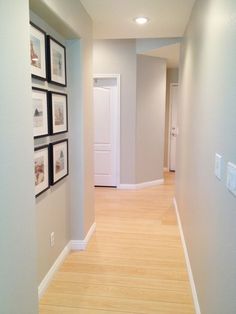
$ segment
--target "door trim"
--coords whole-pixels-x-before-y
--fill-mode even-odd
[[[107,78],[115,78],[117,83],[117,106],[116,110],[117,114],[116,129],[116,185],[118,189],[120,185],[120,74],[94,74],[93,77],[93,79],[100,78],[106,79]]]
[[[170,87],[169,104],[169,110],[168,125],[169,123],[168,132],[168,158],[167,167],[169,172],[170,170],[170,158],[171,146],[170,148],[171,142],[171,124],[172,108],[172,102],[171,104],[172,96],[172,92],[173,94],[172,88],[176,86],[180,87],[179,86],[179,83],[170,83]]]

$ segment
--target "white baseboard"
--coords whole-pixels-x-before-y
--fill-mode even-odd
[[[38,288],[38,298],[41,299],[41,298],[45,292],[51,281],[54,275],[61,265],[71,250],[85,250],[88,243],[90,239],[96,228],[96,223],[94,223],[89,230],[84,240],[71,240],[62,251],[48,272],[40,284]]]
[[[131,190],[142,189],[148,187],[159,185],[163,184],[164,183],[164,179],[161,179],[152,181],[146,182],[144,182],[136,184],[120,184],[118,188],[121,189],[126,189]]]
[[[70,242],[70,246],[71,250],[85,250],[90,239],[94,232],[96,228],[96,223],[94,223],[89,230],[84,240],[71,240]]]
[[[193,300],[196,314],[201,314],[200,305],[198,299],[196,288],[192,271],[189,257],[185,239],[184,236],[182,225],[180,217],[177,202],[175,197],[174,200],[173,200],[177,218],[179,228],[180,232],[181,240],[183,246],[186,263],[188,274],[189,279],[192,292]]]
[[[40,284],[38,288],[38,297],[40,300],[44,293],[52,279],[54,275],[60,266],[63,262],[67,255],[69,254],[70,250],[70,242],[69,242],[62,251],[50,269]]]

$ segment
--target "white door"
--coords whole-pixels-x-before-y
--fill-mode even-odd
[[[177,115],[178,105],[178,85],[171,85],[170,92],[170,111],[171,115],[170,116],[170,167],[170,171],[175,171],[176,169],[176,141],[178,133]]]
[[[95,186],[117,186],[116,177],[116,94],[117,90],[116,87],[109,86],[107,87],[94,87],[94,132],[95,130],[94,139],[94,147],[95,173],[94,180]]]

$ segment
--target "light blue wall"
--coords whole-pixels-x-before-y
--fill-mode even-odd
[[[1,68],[0,125],[1,160],[0,171],[1,176],[0,187],[1,212],[0,227],[0,313],[7,314],[38,314],[38,284],[49,270],[63,248],[70,239],[82,240],[94,221],[93,192],[93,165],[92,134],[93,130],[92,109],[92,25],[91,20],[78,0],[59,1],[30,1],[32,7],[34,2],[36,11],[43,19],[52,25],[52,28],[32,13],[31,18],[49,33],[67,45],[70,51],[70,42],[65,41],[56,31],[60,32],[68,39],[76,37],[76,41],[84,43],[79,50],[74,49],[75,59],[67,61],[70,68],[79,69],[82,78],[78,79],[79,73],[74,78],[72,70],[67,80],[72,80],[71,87],[79,92],[81,97],[68,105],[74,107],[79,107],[83,115],[75,120],[69,127],[72,131],[77,131],[73,123],[79,124],[81,118],[87,124],[82,124],[81,131],[73,132],[75,140],[71,155],[72,166],[71,171],[79,174],[74,181],[71,176],[59,183],[37,199],[35,208],[33,156],[34,147],[33,134],[32,101],[29,44],[29,4],[27,0],[18,1],[14,0],[7,2],[0,0],[0,29],[1,51],[0,64]],[[52,250],[49,246],[50,242],[49,236],[51,231],[55,231],[55,246]],[[33,85],[40,87],[49,88],[46,83],[33,80]],[[50,139],[41,139],[35,141],[36,146],[42,144]],[[80,158],[72,153],[79,150]],[[55,86],[49,86],[54,90],[62,90]],[[83,199],[76,196],[83,192]],[[83,64],[83,68],[78,68],[76,64]],[[74,222],[74,230],[70,225]],[[67,90],[69,95],[73,91]]]
[[[31,78],[29,56],[29,9],[27,0],[17,1],[19,0],[5,1],[0,0],[0,37],[1,45],[0,62],[1,74],[0,97],[0,172],[1,176],[0,185],[0,210],[1,214],[0,223],[0,313],[7,314],[37,314],[37,278],[36,241],[36,222],[34,192],[33,161],[33,124],[31,98]]]

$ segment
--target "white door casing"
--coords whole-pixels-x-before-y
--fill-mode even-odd
[[[178,113],[178,84],[171,84],[170,89],[170,141],[169,160],[169,170],[171,171],[175,171],[176,169],[176,143],[178,132],[177,111]]]
[[[104,86],[94,87],[94,164],[94,184],[97,186],[119,186],[119,108],[118,99],[119,101],[118,92],[118,79],[116,86]]]

